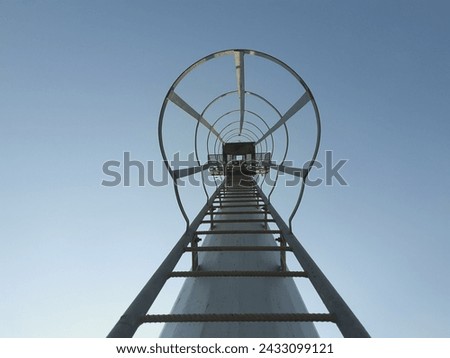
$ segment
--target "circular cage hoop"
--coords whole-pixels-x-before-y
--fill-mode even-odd
[[[253,96],[261,100],[278,114],[279,120],[263,134],[251,132],[258,137],[254,143],[261,148],[263,143],[268,148],[267,138],[271,141],[273,151],[274,143],[273,133],[282,126],[286,134],[286,145],[281,164],[275,165],[270,164],[270,169],[276,169],[276,183],[280,171],[291,174],[296,170],[301,173],[302,180],[297,201],[289,219],[289,225],[291,226],[292,219],[297,211],[303,195],[305,184],[305,180],[314,164],[319,150],[321,130],[320,116],[316,102],[309,88],[303,79],[290,67],[279,59],[262,52],[246,49],[231,49],[213,53],[200,59],[184,70],[174,82],[165,96],[160,113],[158,127],[158,136],[161,153],[165,165],[174,182],[174,188],[178,204],[188,227],[189,219],[184,209],[178,190],[178,180],[183,176],[192,175],[199,172],[203,173],[208,168],[207,163],[202,165],[198,153],[198,131],[200,126],[204,126],[208,131],[206,147],[207,156],[209,156],[209,141],[212,133],[216,138],[213,147],[216,155],[220,155],[220,143],[225,144],[224,140],[215,126],[227,115],[236,113],[240,115],[240,120],[234,121],[238,126],[238,134],[242,139],[253,140],[252,136],[243,134],[244,130],[248,132],[244,119],[244,115],[250,112],[245,107],[246,96]],[[279,66],[290,74],[304,90],[304,94],[283,114],[267,99],[259,94],[245,89],[244,58],[247,56],[256,56]],[[181,97],[176,92],[177,88],[182,81],[195,69],[205,63],[226,56],[234,57],[237,83],[237,90],[226,91],[210,100],[202,111],[197,111]],[[192,117],[197,121],[194,138],[194,144],[196,159],[198,167],[185,170],[174,169],[169,162],[164,145],[163,131],[166,109],[169,103],[173,104]],[[303,168],[287,168],[283,166],[288,151],[289,141],[289,136],[286,122],[304,107],[307,103],[311,103],[314,112],[316,133],[315,144],[311,158]],[[239,108],[233,108],[216,118],[214,122],[210,122],[205,119],[205,113],[219,101],[230,95],[237,95],[240,103]],[[257,116],[268,126],[264,119],[257,113],[251,112]],[[203,183],[204,190],[208,201],[209,197],[204,182]],[[227,140],[233,139],[237,135],[227,136]],[[269,195],[269,199],[273,191],[273,187]],[[236,129],[231,127],[231,132]]]

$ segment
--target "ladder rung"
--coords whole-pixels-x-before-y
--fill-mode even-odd
[[[213,214],[216,215],[234,215],[239,214],[237,215],[244,214],[265,214],[265,211],[235,211],[225,212],[223,211],[219,212],[215,212],[214,210]],[[209,215],[211,214],[211,211],[210,211],[206,214]],[[268,213],[269,214],[270,214],[269,210]]]
[[[200,247],[186,247],[186,251],[190,252],[213,251],[292,251],[292,248],[288,247],[272,246],[202,246]]]
[[[221,203],[223,206],[223,204],[234,203],[251,203],[255,204],[262,203],[262,200],[259,200],[254,199],[250,200],[220,200],[222,201],[215,200],[214,203]]]
[[[240,314],[233,313],[229,314],[175,314],[145,315],[141,320],[142,323],[171,322],[335,322],[335,317],[333,314],[325,313],[246,313]]]
[[[282,230],[199,230],[201,231],[197,231],[194,233],[198,235],[217,234],[280,234]]]
[[[229,194],[220,194],[216,197],[229,198],[236,198],[249,197],[256,198],[254,197],[262,198],[258,195],[252,194],[241,195]]]
[[[252,207],[263,206],[261,205],[256,205],[256,202],[252,204],[239,204],[231,205],[215,206],[211,206],[214,208],[227,208],[244,207]]]
[[[258,192],[254,191],[256,192],[240,192],[242,193],[236,192],[224,192],[217,194],[220,196],[226,197],[230,196],[260,196]]]
[[[261,198],[261,196],[260,195],[256,193],[255,194],[249,193],[251,194],[221,194],[217,195],[223,198],[237,198],[246,197],[250,198],[251,197],[255,198],[256,197]]]
[[[307,277],[306,272],[302,271],[175,271],[170,274],[170,277]]]
[[[237,190],[239,191],[223,191],[218,194],[221,195],[240,195],[244,194],[249,195],[259,195],[257,191],[251,191],[245,190],[241,191]]]
[[[261,222],[275,222],[275,220],[273,219],[266,219],[268,220],[262,219],[219,219],[215,220],[205,220],[200,223],[242,223]]]
[[[219,204],[223,206],[221,207],[228,206],[228,204],[229,204],[233,205],[238,204],[238,205],[246,203],[248,207],[248,205],[253,206],[262,205],[262,200],[224,200],[220,201],[214,201],[214,204]]]
[[[234,191],[257,191],[254,188],[254,186],[244,186],[246,187],[238,188],[222,188],[221,191],[229,191],[227,192]]]

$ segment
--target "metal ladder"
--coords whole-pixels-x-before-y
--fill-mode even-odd
[[[223,187],[210,207],[200,224],[210,224],[210,230],[196,230],[190,245],[184,251],[192,253],[192,267],[190,271],[174,271],[170,274],[170,278],[179,277],[279,277],[308,277],[305,271],[288,271],[286,265],[286,251],[292,251],[283,238],[281,230],[270,230],[267,223],[276,223],[255,187],[250,187],[243,189],[229,188]],[[231,313],[229,314],[187,314],[147,315],[143,318],[143,322],[278,322],[335,321],[332,314],[314,313]],[[213,252],[211,251],[231,252],[254,251],[275,251],[280,253],[280,265],[277,271],[219,271],[203,270],[199,263],[198,252]],[[198,243],[203,240],[199,237],[211,234],[217,235],[250,234],[280,234],[276,241],[280,246],[235,246],[199,246]],[[233,224],[250,223],[261,223],[261,230],[243,230],[233,228]],[[217,209],[221,210],[220,215],[230,215],[237,217],[234,219],[215,219]],[[253,214],[264,217],[260,219],[244,219],[239,216],[243,214]],[[222,230],[215,229],[216,224],[230,224],[230,229]],[[224,209],[236,209],[239,211],[230,211]]]
[[[185,233],[107,337],[131,337],[141,324],[153,322],[331,322],[337,325],[344,337],[369,337],[367,332],[312,259],[293,234],[256,183],[244,188],[227,188],[223,182],[187,229]],[[187,314],[146,314],[166,281],[176,277],[277,277],[281,279],[287,277],[302,277],[310,280],[329,312],[325,313],[271,313]],[[275,251],[280,253],[280,264],[278,270],[270,271],[216,271],[202,270],[198,257],[199,252],[209,251]],[[277,234],[277,246],[199,246],[200,236],[209,234],[219,235],[242,234]],[[192,266],[190,271],[173,271],[181,256],[186,253],[190,253],[192,257]],[[286,264],[286,252],[293,252],[304,271],[288,271]],[[261,230],[233,229],[234,223],[257,222],[261,223]],[[232,219],[223,220],[215,218],[218,208],[224,213],[237,217]],[[250,219],[238,218],[242,214],[258,214],[264,218]],[[222,230],[215,229],[216,224],[230,225],[230,229]],[[209,230],[198,230],[201,224],[209,224]],[[276,224],[277,229],[270,229],[268,223]]]

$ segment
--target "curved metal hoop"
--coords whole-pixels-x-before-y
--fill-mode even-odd
[[[201,172],[204,190],[208,201],[209,196],[204,183],[204,171],[208,169],[209,163],[201,164],[198,149],[198,130],[201,123],[209,130],[206,146],[207,155],[209,153],[209,142],[211,133],[216,136],[214,147],[215,154],[221,150],[216,148],[219,143],[226,143],[225,139],[222,135],[223,130],[219,133],[215,127],[220,120],[228,115],[239,113],[241,119],[231,122],[239,128],[232,128],[231,131],[238,130],[238,135],[249,140],[255,140],[255,145],[260,146],[264,143],[267,149],[267,138],[271,137],[272,151],[275,147],[273,133],[281,127],[285,127],[286,139],[286,145],[281,164],[277,165],[271,162],[270,168],[276,171],[275,185],[280,172],[301,177],[302,181],[297,201],[289,218],[289,226],[292,231],[292,220],[298,209],[304,193],[305,182],[311,169],[314,165],[317,156],[320,143],[321,129],[320,117],[317,105],[310,90],[304,81],[293,69],[283,62],[272,56],[262,52],[246,49],[231,49],[211,54],[195,62],[180,74],[168,91],[163,102],[160,113],[158,127],[158,133],[159,145],[165,166],[174,181],[174,189],[179,207],[188,227],[189,220],[181,200],[177,182],[180,178]],[[178,95],[175,90],[183,79],[196,68],[206,62],[224,56],[234,56],[238,86],[237,90],[228,91],[221,94],[210,101],[200,114]],[[296,79],[306,92],[283,114],[264,97],[256,93],[244,89],[244,56],[256,56],[267,60],[280,66]],[[173,169],[170,164],[164,147],[163,132],[164,115],[169,102],[176,105],[197,121],[194,138],[194,144],[197,166],[184,169]],[[315,117],[316,129],[315,147],[310,161],[302,168],[293,168],[284,166],[289,144],[289,137],[286,122],[304,107],[311,102]],[[245,108],[245,99],[247,95],[257,97],[268,105],[278,114],[279,120],[270,128],[264,118],[256,112],[250,111]],[[223,114],[212,124],[205,119],[205,113],[218,101],[230,95],[237,95],[240,103],[240,108],[229,111]],[[244,117],[244,113],[250,113],[260,118],[268,128],[266,132],[259,136],[251,130],[252,136],[243,135],[243,130],[248,131],[246,124]],[[269,200],[275,187],[274,184],[269,195]],[[235,137],[233,136],[225,138],[228,140]]]

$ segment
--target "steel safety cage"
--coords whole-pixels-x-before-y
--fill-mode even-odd
[[[267,148],[267,138],[271,139],[273,151],[275,147],[273,133],[283,126],[286,135],[285,148],[280,164],[271,164],[270,168],[276,171],[275,180],[268,196],[269,200],[275,189],[281,172],[301,178],[298,197],[293,209],[289,218],[289,226],[292,231],[292,221],[298,209],[304,194],[305,184],[308,175],[315,162],[320,144],[321,127],[319,111],[313,95],[303,79],[289,66],[275,57],[258,51],[246,49],[234,49],[216,52],[201,59],[190,66],[177,78],[168,91],[161,109],[158,127],[159,145],[165,166],[173,179],[176,198],[178,205],[186,223],[186,230],[189,226],[190,220],[187,214],[180,196],[178,181],[183,177],[201,173],[202,186],[208,201],[209,195],[205,183],[205,172],[209,167],[208,162],[202,164],[200,160],[198,140],[198,130],[201,124],[208,130],[208,137],[206,145],[206,155],[213,154],[220,154],[220,144],[225,143],[224,136],[216,128],[219,122],[228,115],[237,113],[239,117],[238,121],[233,121],[234,131],[238,136],[250,140],[245,131],[249,130],[246,126],[245,114],[252,113],[268,126],[265,132],[257,135],[254,145],[259,146],[264,143]],[[263,96],[245,88],[245,56],[256,56],[272,62],[281,67],[294,77],[305,91],[290,108],[283,114],[267,99]],[[207,62],[224,56],[229,56],[234,58],[236,72],[237,86],[236,90],[227,91],[210,100],[202,111],[197,111],[176,92],[177,87],[194,69]],[[197,121],[194,136],[194,150],[197,163],[196,167],[177,169],[172,168],[168,159],[164,146],[163,127],[166,108],[169,103],[174,104]],[[284,165],[289,147],[289,136],[286,124],[292,117],[310,102],[315,113],[316,133],[316,140],[312,156],[304,168],[292,168]],[[246,96],[251,96],[257,98],[278,114],[278,120],[273,126],[269,127],[263,117],[257,113],[246,109]],[[210,122],[205,118],[208,110],[212,108],[217,102],[230,95],[237,95],[239,100],[239,108],[230,109],[217,118],[214,122]],[[209,143],[211,134],[215,136],[214,153],[210,153]],[[217,187],[223,181],[214,179]],[[227,141],[236,137],[226,137]]]

